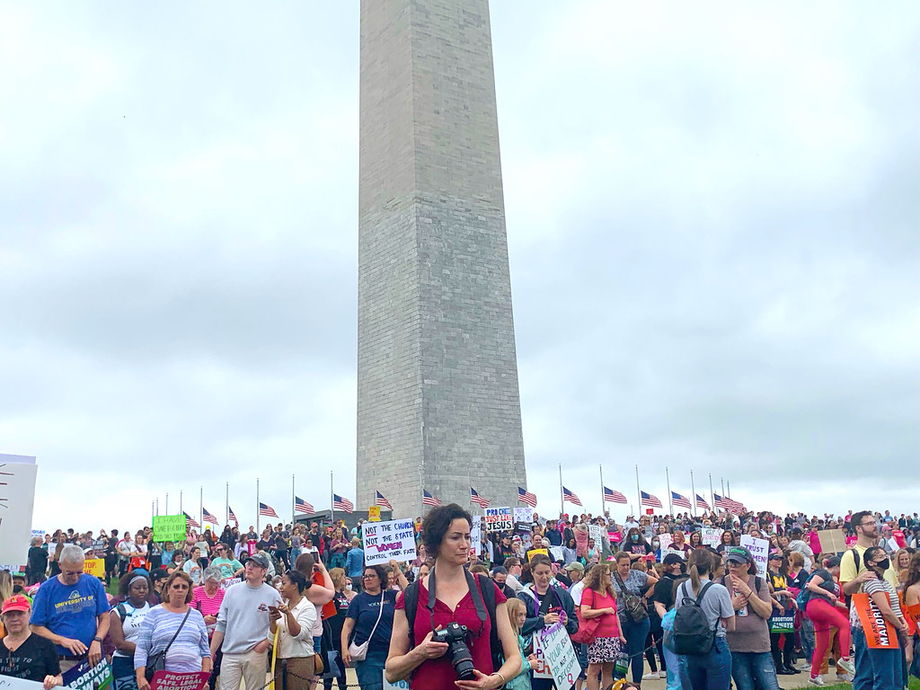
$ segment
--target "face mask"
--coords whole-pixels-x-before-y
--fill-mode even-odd
[[[660,542],[657,540],[653,540],[652,543],[653,548],[657,548],[656,549],[660,546]]]
[[[890,559],[887,558],[881,561],[880,561],[876,564],[878,568],[882,569],[884,571],[888,570],[890,566]]]
[[[638,541],[639,537],[640,536],[635,534],[631,536],[632,541]]]
[[[351,591],[353,588],[353,584],[349,582],[350,583],[346,583],[345,589]]]

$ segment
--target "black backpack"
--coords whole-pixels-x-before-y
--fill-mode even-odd
[[[490,644],[492,656],[493,670],[499,669],[503,664],[503,648],[498,636],[498,626],[496,622],[496,601],[495,594],[497,587],[491,579],[471,574],[467,569],[466,574],[471,594],[478,613],[487,615],[491,623]],[[408,585],[404,592],[404,606],[407,619],[410,650],[416,646],[414,635],[414,624],[419,602],[419,578]],[[479,595],[481,590],[482,597],[480,601]],[[484,608],[484,612],[480,610],[480,606]],[[474,586],[478,582],[480,587]]]
[[[710,581],[705,584],[695,599],[685,596],[681,598],[674,617],[672,638],[675,652],[680,655],[698,656],[708,654],[712,648],[715,636],[715,630],[711,629],[707,618],[700,605],[706,593],[714,583]],[[686,581],[683,589],[686,594]]]

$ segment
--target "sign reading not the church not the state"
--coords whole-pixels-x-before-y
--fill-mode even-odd
[[[381,563],[387,563],[391,560],[404,561],[414,560],[417,556],[413,521],[409,519],[386,521],[373,523],[367,522],[363,524],[362,528],[365,556],[365,565],[371,565]]]

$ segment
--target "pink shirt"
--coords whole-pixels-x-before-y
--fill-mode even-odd
[[[219,586],[213,598],[209,598],[203,585],[193,588],[193,597],[190,606],[200,612],[202,616],[212,615],[217,616],[226,591]],[[215,624],[208,624],[207,626],[209,637],[214,633]]]
[[[596,630],[596,637],[602,637],[607,638],[619,636],[619,630],[616,601],[608,592],[602,595],[591,589],[586,587],[583,592],[581,602],[581,606],[587,606],[592,609],[598,609],[613,608],[614,614],[605,614],[599,617],[600,622]]]

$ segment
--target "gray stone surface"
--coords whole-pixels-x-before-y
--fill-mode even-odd
[[[496,505],[516,505],[517,485],[526,486],[488,6],[487,0],[365,0],[361,1],[358,386],[357,431],[357,508],[371,505],[377,488],[392,502],[396,517],[420,515],[423,487],[445,502],[455,501],[468,508],[470,485]]]

